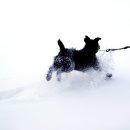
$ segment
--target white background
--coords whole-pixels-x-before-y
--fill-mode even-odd
[[[101,49],[116,48],[122,47],[130,45],[130,24],[130,4],[129,0],[50,0],[1,0],[0,3],[0,129],[3,130],[48,130],[87,130],[85,129],[94,130],[111,130],[109,129],[118,130],[130,130],[130,86],[129,88],[130,80],[130,61],[129,63],[130,50],[124,50],[113,53],[113,58],[106,55],[106,65],[110,64],[112,68],[114,67],[113,77],[112,80],[106,81],[102,80],[102,76],[94,72],[88,72],[88,75],[75,72],[72,72],[70,75],[64,76],[62,82],[58,83],[54,77],[50,83],[46,82],[45,77],[48,68],[52,63],[53,57],[57,54],[59,49],[56,41],[60,38],[64,43],[66,47],[75,47],[80,50],[84,45],[83,39],[86,34],[92,38],[99,37],[103,38],[100,42]],[[110,63],[114,61],[114,65]]]

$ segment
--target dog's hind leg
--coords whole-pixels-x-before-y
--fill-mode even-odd
[[[51,80],[53,71],[54,71],[54,68],[51,66],[48,71],[47,75],[46,76],[46,80],[49,81]]]
[[[56,77],[57,75],[57,81],[59,81],[60,83],[61,79],[61,70],[57,70]]]

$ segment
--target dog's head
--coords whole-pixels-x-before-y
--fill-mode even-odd
[[[97,53],[100,48],[98,41],[102,39],[98,37],[94,39],[91,39],[87,36],[85,36],[84,41],[86,43],[84,49],[88,51],[93,54],[94,52],[94,54]]]

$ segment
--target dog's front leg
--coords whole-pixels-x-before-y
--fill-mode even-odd
[[[51,80],[53,71],[54,71],[54,68],[51,66],[48,71],[47,75],[46,76],[46,80],[49,81]]]

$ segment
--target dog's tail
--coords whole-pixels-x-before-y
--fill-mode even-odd
[[[61,40],[60,39],[57,41],[61,51],[63,51],[65,48]]]

